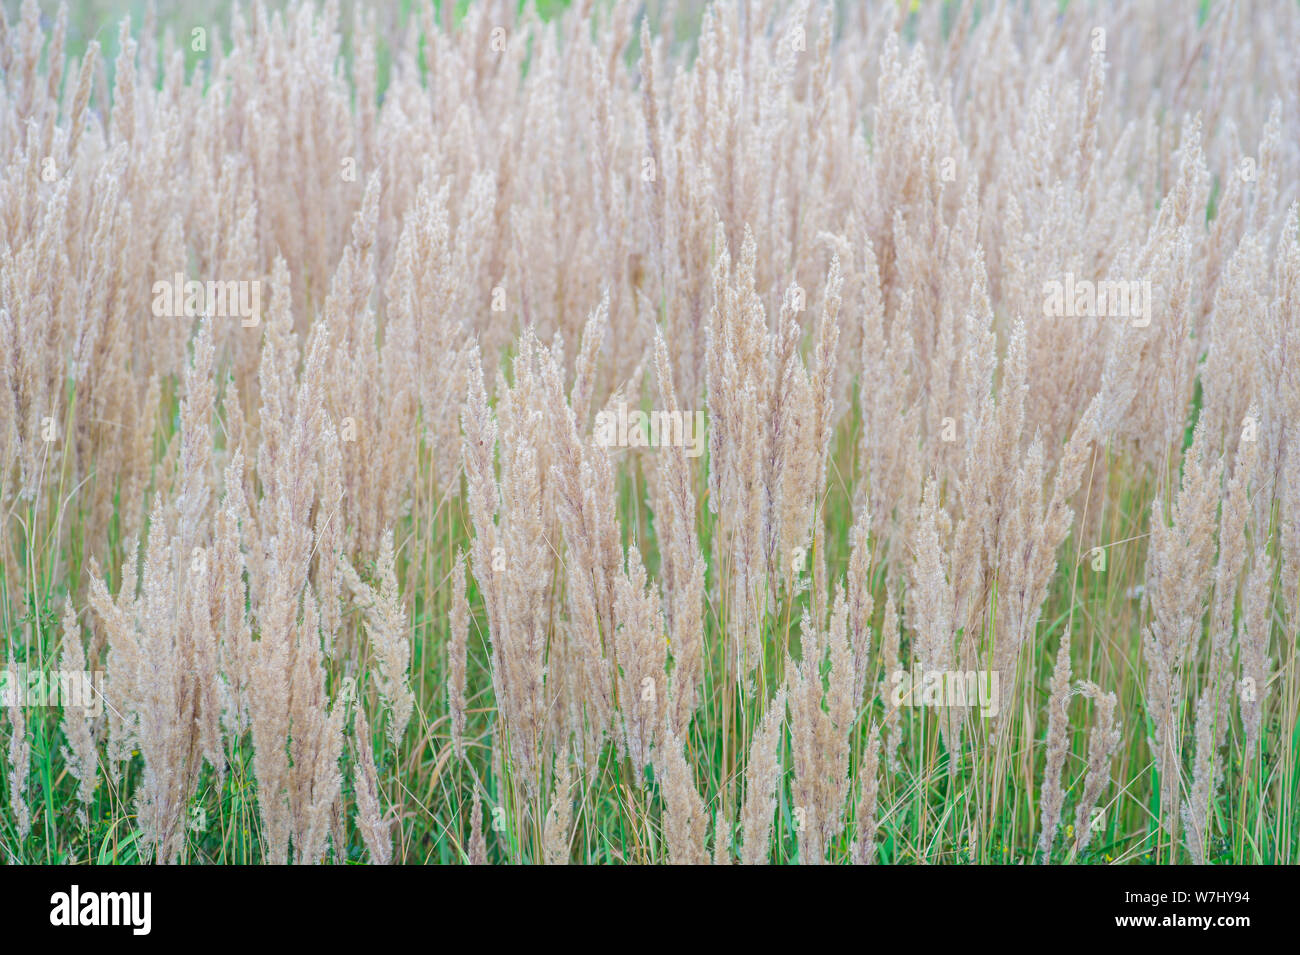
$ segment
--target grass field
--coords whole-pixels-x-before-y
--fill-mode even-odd
[[[0,860],[35,863],[1295,864],[1300,858],[1300,527],[1300,6],[1295,3],[659,2],[259,5],[83,2],[60,7],[6,3],[0,51],[0,666]]]

